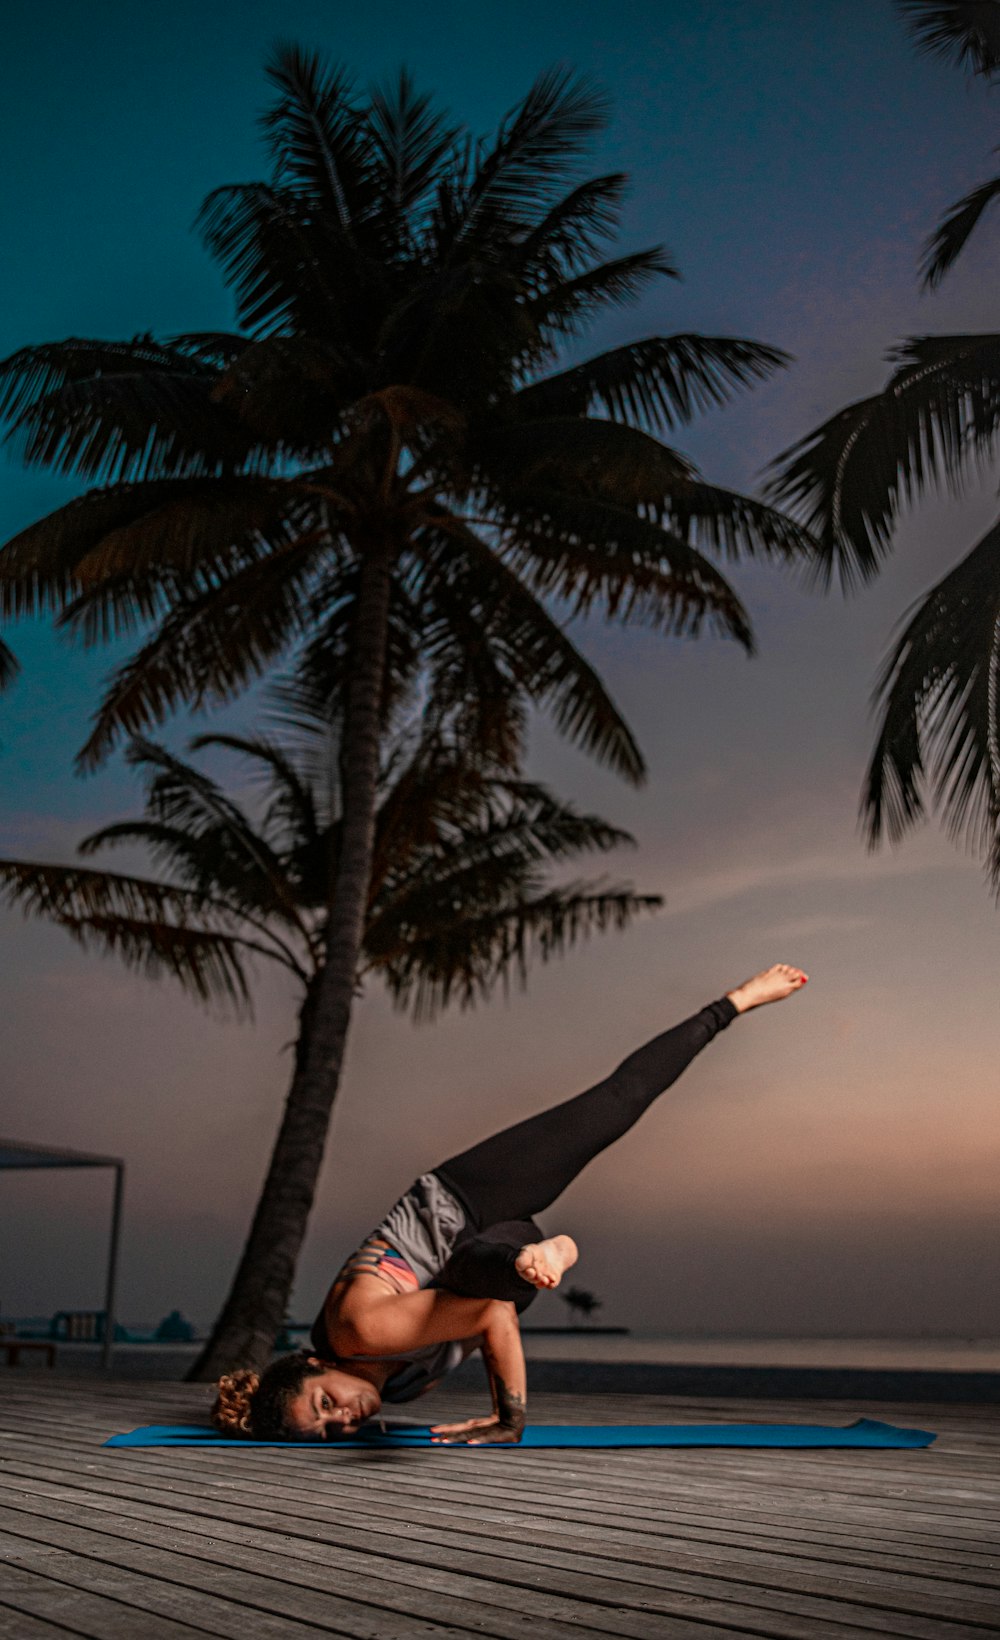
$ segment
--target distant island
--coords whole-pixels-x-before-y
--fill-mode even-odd
[[[520,1330],[522,1335],[541,1334],[549,1334],[558,1336],[577,1335],[593,1336],[602,1335],[616,1335],[621,1336],[630,1334],[630,1329],[625,1327],[590,1325],[563,1325],[545,1326],[522,1326]]]

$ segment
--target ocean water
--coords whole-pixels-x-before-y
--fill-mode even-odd
[[[1000,1372],[1000,1339],[904,1338],[806,1338],[680,1337],[631,1333],[625,1336],[588,1335],[584,1330],[562,1334],[555,1330],[524,1336],[527,1360],[605,1363],[633,1363],[702,1366],[869,1368],[897,1370]],[[114,1374],[125,1377],[181,1379],[197,1351],[198,1344],[117,1343],[114,1349]],[[99,1370],[100,1350],[96,1345],[60,1343],[57,1354],[57,1372],[90,1374]],[[41,1370],[41,1362],[27,1357],[21,1370]]]
[[[527,1359],[731,1366],[863,1368],[950,1371],[1000,1371],[1000,1339],[902,1338],[815,1338],[672,1337],[631,1333],[625,1336],[588,1337],[583,1329],[562,1337],[557,1330],[524,1336]]]

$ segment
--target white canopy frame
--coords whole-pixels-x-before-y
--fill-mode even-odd
[[[69,1168],[107,1167],[115,1169],[115,1177],[105,1289],[104,1324],[101,1361],[105,1371],[110,1369],[115,1327],[115,1305],[124,1186],[125,1164],[122,1159],[70,1150],[30,1144],[14,1140],[0,1139],[0,1169]]]

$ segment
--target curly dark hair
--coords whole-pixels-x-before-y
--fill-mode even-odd
[[[213,1425],[221,1434],[232,1437],[262,1440],[292,1440],[296,1438],[286,1421],[288,1403],[299,1394],[306,1380],[325,1371],[328,1363],[320,1362],[308,1352],[299,1351],[276,1360],[261,1373],[246,1369],[222,1376],[219,1381],[217,1397],[211,1413]]]

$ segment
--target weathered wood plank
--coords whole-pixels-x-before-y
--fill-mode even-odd
[[[323,1601],[322,1624],[301,1622],[263,1609],[252,1601],[224,1599],[216,1589],[192,1587],[179,1580],[183,1575],[183,1566],[176,1567],[170,1580],[130,1569],[88,1556],[48,1539],[62,1535],[57,1532],[46,1533],[46,1541],[24,1538],[0,1529],[0,1552],[5,1578],[9,1569],[37,1572],[81,1591],[109,1597],[131,1610],[131,1637],[146,1636],[146,1613],[193,1625],[191,1629],[234,1640],[312,1640],[312,1636],[367,1633],[373,1637],[390,1633],[395,1640],[402,1634],[397,1617],[389,1630],[375,1618],[366,1629],[362,1608],[360,1628],[338,1627],[336,1602]],[[469,1632],[411,1619],[404,1630],[408,1640],[468,1640]],[[253,1595],[252,1589],[245,1589],[241,1578],[241,1594]]]
[[[844,1597],[829,1598],[769,1587],[752,1589],[752,1609],[748,1610],[746,1583],[722,1577],[691,1576],[677,1570],[668,1555],[650,1578],[639,1576],[633,1580],[682,1597],[680,1608],[687,1617],[696,1615],[757,1633],[764,1632],[760,1624],[767,1622],[767,1632],[800,1633],[803,1627],[812,1636],[835,1634],[841,1640],[847,1634],[868,1636],[886,1633],[887,1617],[884,1609],[853,1604]],[[929,1640],[981,1640],[982,1628],[940,1619],[923,1619],[919,1615],[894,1613],[892,1620],[894,1634],[920,1637]],[[130,1512],[139,1518],[198,1529],[198,1520],[130,1500]],[[258,1531],[215,1520],[212,1531],[234,1542],[263,1543]],[[285,1531],[287,1522],[280,1516],[279,1532],[269,1541],[268,1553],[293,1554],[300,1552]],[[604,1547],[598,1540],[583,1546],[585,1568],[600,1571],[599,1558]],[[631,1570],[614,1561],[615,1575]],[[565,1564],[571,1567],[581,1564],[574,1558],[566,1557]],[[58,1488],[58,1496],[64,1500],[70,1488]]]
[[[645,1582],[638,1585],[623,1577],[615,1563],[595,1563],[589,1556],[568,1572],[547,1549],[533,1545],[531,1559],[503,1558],[492,1543],[487,1554],[479,1545],[470,1551],[458,1529],[441,1546],[388,1539],[372,1532],[368,1525],[353,1529],[300,1520],[291,1536],[286,1518],[281,1516],[284,1556],[308,1556],[311,1544],[322,1545],[322,1564],[339,1566],[347,1574],[369,1571],[373,1549],[398,1581],[418,1584],[431,1574],[460,1573],[492,1584],[490,1598],[529,1611],[539,1589],[625,1610],[676,1612],[679,1592]],[[881,1572],[876,1580],[851,1568],[848,1575],[816,1575],[816,1569],[768,1555],[747,1556],[735,1569],[706,1556],[701,1544],[695,1552],[675,1553],[674,1566],[681,1572],[733,1575],[744,1585],[795,1592],[803,1589],[835,1598],[847,1597],[883,1611],[910,1611],[966,1624],[988,1624],[996,1606],[977,1601],[974,1591],[962,1590],[956,1599],[953,1584]],[[272,1553],[273,1534],[254,1525],[243,1542],[257,1542]],[[78,1504],[51,1502],[44,1505],[47,1512],[72,1519],[77,1517]],[[130,1535],[140,1530],[135,1516],[148,1514],[147,1508],[133,1505],[127,1529]]]
[[[66,1640],[68,1630],[31,1615],[22,1610],[15,1610],[5,1606],[0,1598],[0,1640]]]
[[[52,1580],[40,1571],[5,1563],[3,1574],[3,1599],[8,1608],[29,1618],[41,1618],[74,1635],[93,1640],[137,1640],[136,1611],[120,1602],[81,1589],[73,1583]],[[142,1640],[204,1640],[204,1630],[148,1613],[142,1619]]]
[[[277,1543],[265,1533],[246,1532],[239,1543],[227,1535],[223,1562],[217,1546],[208,1547],[201,1532],[170,1526],[150,1526],[140,1519],[113,1517],[106,1532],[78,1526],[79,1506],[48,1503],[47,1510],[57,1523],[63,1544],[71,1537],[79,1553],[109,1559],[129,1568],[150,1570],[183,1559],[183,1576],[194,1585],[216,1592],[228,1572],[262,1604],[280,1599],[282,1612],[302,1617],[306,1608],[342,1633],[357,1634],[344,1589],[365,1605],[364,1623],[385,1620],[380,1632],[397,1640],[400,1616],[424,1615],[432,1621],[459,1620],[455,1625],[503,1640],[523,1640],[526,1619],[538,1640],[580,1640],[578,1624],[593,1628],[592,1609],[584,1599],[562,1598],[535,1590],[509,1591],[480,1576],[466,1576],[432,1567],[408,1567],[406,1580],[398,1578],[399,1566],[378,1576],[379,1561],[372,1556],[333,1549],[301,1556],[275,1555]],[[601,1603],[599,1631],[638,1640],[712,1640],[712,1636],[732,1637],[732,1630],[612,1610]],[[46,1516],[0,1508],[0,1527],[33,1541],[46,1541]]]

